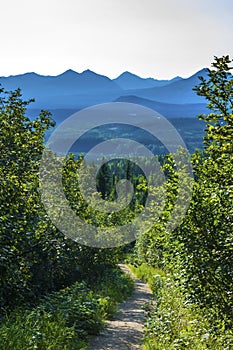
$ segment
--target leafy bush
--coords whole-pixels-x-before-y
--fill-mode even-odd
[[[131,278],[123,273],[117,268],[114,269],[107,269],[92,287],[96,291],[92,291],[84,282],[80,283],[76,282],[71,286],[43,297],[38,306],[33,309],[23,309],[22,307],[15,310],[3,319],[0,328],[0,349],[15,350],[33,349],[48,350],[59,350],[86,349],[88,335],[97,335],[104,325],[103,319],[113,315],[117,310],[118,304],[128,297],[133,291],[134,284]]]
[[[118,261],[118,257],[121,253],[120,249],[101,249],[81,246],[68,238],[53,225],[42,203],[39,189],[39,172],[42,178],[54,179],[57,175],[57,170],[52,167],[49,172],[45,171],[41,159],[44,149],[44,142],[45,132],[55,125],[50,117],[50,113],[44,110],[37,117],[30,120],[26,115],[26,110],[31,101],[23,101],[20,89],[9,93],[0,87],[0,146],[1,150],[0,163],[0,294],[0,315],[26,302],[36,303],[39,297],[65,287],[77,281],[90,279],[97,274],[101,274],[106,264],[113,266]],[[82,161],[81,157],[76,160],[71,154],[66,160],[63,171],[63,183],[65,192],[72,208],[85,217],[89,215],[85,202],[80,193],[78,185],[77,169]],[[50,192],[54,190],[53,181],[49,181]],[[49,159],[56,156],[48,151]]]
[[[157,275],[157,282],[158,290],[156,294],[157,298],[157,305],[153,311],[150,314],[146,324],[146,349],[187,349],[191,350],[220,349],[230,350],[233,345],[233,335],[232,331],[225,331],[223,323],[211,323],[209,320],[209,315],[206,315],[204,310],[200,310],[198,306],[190,302],[186,299],[182,290],[172,278],[163,278],[160,284]]]
[[[140,279],[147,282],[152,291],[154,295],[158,293],[159,290],[158,285],[160,286],[162,282],[162,277],[166,276],[165,275],[165,273],[163,270],[152,267],[144,263],[144,264],[141,265],[136,267],[133,265],[129,265],[129,266],[133,273],[135,273],[139,279]]]
[[[26,312],[22,310],[18,310],[13,313],[0,328],[0,348],[10,350],[24,350],[22,349],[32,350],[36,349],[43,350],[64,350],[85,349],[86,342],[80,339],[77,336],[74,326],[70,327],[66,325],[66,321],[63,316],[59,311],[51,312],[42,312],[38,309]]]
[[[184,289],[175,281],[173,277],[167,276],[160,270],[157,270],[145,265],[132,269],[140,279],[142,278],[150,283],[155,299],[154,307],[149,312],[145,327],[144,347],[148,350],[173,350],[171,349],[204,350],[210,349],[215,350],[230,350],[233,345],[233,331],[225,329],[225,323],[217,321],[210,322],[210,316],[206,314],[207,310],[201,310],[199,306],[192,303],[186,298]]]
[[[48,312],[53,313],[59,310],[59,312],[62,316],[65,321],[67,326],[72,327],[74,326],[75,330],[79,335],[84,337],[88,334],[97,334],[103,325],[101,311],[100,306],[98,300],[98,295],[94,295],[93,291],[87,288],[85,283],[84,282],[80,283],[76,283],[71,286],[64,289],[58,292],[55,292],[48,296],[44,298],[43,303],[37,308],[42,312]]]
[[[212,64],[213,69],[208,69],[208,79],[200,78],[200,84],[194,89],[197,94],[206,98],[211,113],[207,115],[201,115],[200,118],[206,122],[206,134],[204,138],[204,152],[195,154],[193,158],[194,169],[196,178],[192,201],[190,207],[183,223],[176,232],[176,237],[183,245],[181,253],[182,268],[180,273],[185,280],[187,289],[194,302],[202,303],[203,308],[207,306],[216,313],[216,318],[220,318],[228,323],[229,329],[233,327],[233,233],[232,229],[233,225],[233,149],[233,90],[232,61],[227,55],[216,59]]]
[[[5,349],[20,349],[18,350],[27,349],[27,350],[34,349],[80,349],[84,347],[86,337],[90,334],[97,334],[103,326],[101,307],[98,300],[98,295],[96,295],[82,283],[76,283],[72,286],[46,296],[38,306],[32,310],[25,311],[21,308],[14,311],[10,315],[2,325],[0,329],[0,348]]]
[[[180,204],[173,213],[174,203],[177,193],[177,175],[181,172],[170,162],[164,164],[163,169],[167,171],[168,176],[167,187],[168,198],[164,211],[150,231],[139,237],[135,245],[132,262],[141,269],[140,274],[149,273],[143,264],[164,269],[173,278],[170,282],[159,277],[147,276],[149,280],[154,279],[154,283],[149,281],[158,300],[158,306],[148,327],[154,340],[151,348],[157,349],[187,348],[192,349],[230,349],[232,345],[233,297],[233,230],[233,161],[233,88],[232,61],[227,55],[220,58],[215,57],[212,68],[207,70],[207,78],[200,77],[200,84],[194,88],[198,95],[206,98],[207,106],[210,110],[209,114],[199,116],[200,119],[206,122],[206,131],[203,151],[196,151],[192,158],[194,177],[191,202],[182,223],[175,229],[167,232],[165,223],[168,214],[172,212],[172,217],[176,220],[180,214]],[[180,287],[174,281],[174,276],[179,281]],[[167,157],[172,159],[172,154]]]
[[[116,313],[118,305],[126,299],[131,295],[134,289],[134,282],[130,276],[123,273],[120,269],[116,267],[117,268],[111,269],[107,269],[101,278],[96,282],[95,286],[95,290],[101,297],[99,301],[102,307],[102,311],[105,317],[111,317]]]

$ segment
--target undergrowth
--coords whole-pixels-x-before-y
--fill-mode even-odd
[[[83,282],[74,284],[57,292],[52,293],[43,298],[34,308],[18,308],[6,316],[1,320],[0,329],[0,349],[9,350],[60,350],[87,349],[88,340],[89,336],[98,334],[104,325],[104,319],[111,316],[116,312],[118,304],[128,297],[134,289],[132,280],[118,269],[107,269],[91,288]]]
[[[171,350],[175,349],[200,350],[229,350],[233,348],[233,331],[225,329],[224,322],[214,319],[211,322],[211,310],[205,309],[201,310],[199,306],[189,302],[185,296],[185,292],[179,284],[175,281],[174,277],[167,275],[161,270],[149,267],[145,264],[138,267],[130,266],[131,270],[140,278],[147,282],[150,286],[153,292],[155,300],[153,308],[149,311],[145,327],[144,344],[144,349],[149,350]]]
[[[95,291],[100,297],[99,301],[102,307],[102,311],[105,318],[110,318],[114,316],[118,309],[118,305],[128,298],[133,292],[134,288],[134,282],[130,276],[121,272],[118,267],[114,269],[110,269],[106,270],[104,274],[101,278],[95,285]]]

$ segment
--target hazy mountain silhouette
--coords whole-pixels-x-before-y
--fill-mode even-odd
[[[174,103],[178,104],[189,103],[203,103],[205,102],[204,98],[197,96],[193,89],[196,85],[198,85],[200,81],[199,76],[207,77],[207,73],[208,73],[207,69],[203,69],[186,79],[180,79],[176,81],[171,81],[170,83],[160,87],[156,87],[152,88],[131,90],[130,93],[131,94],[144,98],[166,103]]]
[[[186,104],[176,104],[159,102],[141,98],[136,96],[130,95],[128,96],[121,96],[114,102],[124,102],[137,104],[142,105],[156,111],[161,114],[167,118],[171,119],[174,118],[192,118],[198,114],[207,113],[208,111],[205,103],[200,103],[192,104],[194,103]]]
[[[57,76],[44,76],[33,73],[28,73],[20,75],[5,77],[0,77],[0,82],[6,90],[13,90],[19,87],[21,88],[24,98],[34,98],[37,100],[32,108],[50,108],[54,109],[61,108],[82,108],[93,104],[111,101],[121,94],[121,88],[116,83],[105,76],[97,74],[89,70],[79,73],[72,70],[67,70],[67,71]]]
[[[204,99],[196,95],[192,90],[199,82],[198,76],[202,76],[206,77],[208,70],[204,69],[186,79],[178,77],[170,80],[158,80],[151,78],[145,79],[129,72],[124,72],[117,78],[112,80],[105,76],[101,75],[89,70],[79,73],[72,70],[68,70],[63,73],[56,76],[44,76],[32,72],[8,77],[0,77],[0,84],[7,90],[14,90],[20,86],[24,99],[35,98],[36,102],[28,107],[32,109],[48,109],[52,111],[79,110],[85,107],[101,103],[117,101],[122,101],[141,104],[156,110],[168,117],[190,117],[203,112],[205,103]],[[63,118],[59,113],[59,121]],[[63,114],[64,118],[69,112]]]
[[[142,78],[138,76],[127,71],[118,76],[116,79],[113,79],[121,88],[125,90],[134,89],[142,89],[154,87],[158,87],[166,85],[174,81],[176,81],[181,79],[183,78],[177,77],[176,77],[170,80],[159,80],[151,78]]]

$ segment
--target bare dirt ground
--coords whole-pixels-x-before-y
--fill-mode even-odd
[[[135,282],[135,290],[131,298],[122,304],[119,309],[119,312],[113,320],[106,321],[106,327],[100,334],[100,335],[91,339],[88,350],[135,350],[142,349],[143,328],[145,320],[146,314],[144,307],[152,302],[153,297],[152,293],[147,284],[141,281],[134,276],[125,265],[120,265],[121,269],[126,273],[129,273]]]

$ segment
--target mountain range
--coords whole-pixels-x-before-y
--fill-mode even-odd
[[[34,73],[27,73],[19,75],[14,75],[6,77],[0,77],[0,83],[5,90],[14,90],[20,86],[24,99],[35,98],[35,103],[29,105],[29,111],[33,110],[46,109],[51,111],[56,121],[56,116],[59,121],[65,118],[73,112],[92,105],[108,102],[127,102],[140,104],[157,111],[169,119],[178,117],[191,118],[195,118],[197,114],[206,113],[206,101],[201,97],[196,95],[192,89],[199,83],[199,76],[207,77],[207,69],[203,69],[187,79],[176,77],[170,80],[159,80],[151,78],[143,78],[129,72],[125,72],[116,78],[111,79],[103,75],[98,74],[90,70],[86,70],[81,73],[76,72],[72,70],[68,70],[61,74],[56,76],[45,76]]]

